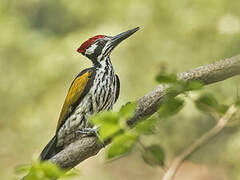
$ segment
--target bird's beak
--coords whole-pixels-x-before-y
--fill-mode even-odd
[[[117,35],[112,37],[111,40],[111,46],[114,48],[121,42],[133,34],[141,28],[137,27],[136,28],[126,31]]]

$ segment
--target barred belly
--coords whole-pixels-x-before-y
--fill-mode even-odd
[[[58,137],[57,146],[65,146],[69,144],[74,140],[76,135],[76,131],[86,128],[92,127],[88,120],[91,115],[105,110],[111,110],[115,102],[117,87],[116,77],[112,66],[109,67],[104,67],[97,69],[93,85],[89,91],[82,100],[71,115],[68,118],[59,130],[57,135]]]

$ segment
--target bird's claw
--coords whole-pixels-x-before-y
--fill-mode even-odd
[[[98,137],[99,139],[99,133],[98,135],[99,128],[98,127],[94,127],[92,128],[85,128],[75,131],[78,133],[83,134],[89,136],[94,135]]]

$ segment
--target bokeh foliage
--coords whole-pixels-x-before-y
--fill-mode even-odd
[[[13,179],[13,169],[16,165],[29,162],[33,156],[37,156],[43,147],[54,133],[57,119],[68,88],[73,78],[84,68],[90,66],[90,61],[75,52],[78,46],[89,37],[98,34],[112,35],[140,25],[141,30],[117,48],[112,55],[113,63],[121,81],[121,90],[120,99],[114,109],[118,110],[121,105],[130,100],[135,100],[156,86],[155,76],[159,71],[172,72],[178,72],[238,54],[240,45],[240,14],[239,9],[240,1],[218,0],[203,0],[199,1],[187,0],[151,1],[137,0],[125,0],[119,1],[103,0],[99,1],[93,0],[86,1],[80,0],[76,1],[70,0],[0,0],[0,99],[0,141],[1,145],[0,154],[0,176],[4,179]],[[170,156],[174,156],[193,140],[212,126],[215,122],[211,116],[198,112],[191,102],[187,102],[186,107],[176,116],[172,117],[167,121],[161,121],[158,128],[160,133],[156,138],[161,140],[160,144],[166,149]],[[231,177],[239,177],[237,168],[227,168],[232,166],[237,167],[240,161],[238,154],[240,145],[238,127],[226,131],[207,147],[195,154],[191,160],[211,166],[223,166],[229,172]],[[213,92],[222,105],[233,102],[236,97],[239,84],[239,77],[209,86],[208,91]],[[104,178],[108,175],[109,171],[94,170]]]

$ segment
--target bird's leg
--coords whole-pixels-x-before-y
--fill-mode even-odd
[[[97,126],[92,127],[94,128],[83,128],[79,130],[75,131],[78,133],[83,134],[89,136],[94,135],[98,137],[99,139],[99,133],[98,135],[99,127]]]

